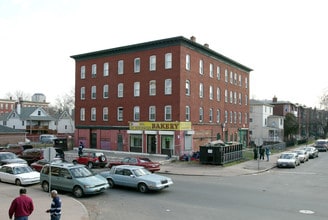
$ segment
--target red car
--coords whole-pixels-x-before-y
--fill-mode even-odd
[[[100,152],[83,152],[83,154],[72,161],[75,164],[82,164],[88,166],[88,168],[99,167],[104,168],[107,164],[108,162],[106,157],[104,153]]]
[[[110,162],[108,166],[110,169],[112,166],[123,165],[129,165],[142,166],[151,172],[155,172],[160,170],[160,163],[151,161],[149,158],[141,157],[126,157],[121,160],[122,161]]]
[[[44,165],[49,164],[49,160],[48,162],[46,159],[42,159],[34,162],[30,165],[33,170],[40,172]],[[55,163],[61,163],[68,162],[60,158],[55,158],[50,162]]]

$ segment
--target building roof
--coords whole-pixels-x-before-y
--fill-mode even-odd
[[[206,46],[200,44],[192,40],[186,38],[182,36],[177,37],[169,38],[136,44],[98,51],[75,55],[69,56],[78,61],[92,59],[100,57],[121,54],[128,53],[143,50],[147,50],[151,49],[177,45],[184,46],[188,47],[192,49],[208,55],[209,56],[214,57],[219,60],[234,66],[247,72],[253,71],[252,69],[237,62],[221,54],[220,54]]]
[[[25,133],[25,130],[18,129],[14,129],[6,126],[0,125],[0,133]]]

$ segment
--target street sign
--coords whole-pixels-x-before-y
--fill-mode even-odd
[[[47,147],[44,152],[44,159],[48,161],[48,162],[53,160],[56,156],[57,152],[56,154],[56,151],[54,147]]]

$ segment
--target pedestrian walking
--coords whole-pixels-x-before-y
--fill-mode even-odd
[[[254,160],[257,160],[258,156],[258,151],[256,147],[254,147],[253,150],[254,156]]]
[[[50,219],[53,220],[60,220],[61,216],[61,205],[62,203],[60,197],[58,196],[58,192],[56,190],[52,190],[51,193],[52,200],[50,209],[46,210],[47,213],[50,213]]]
[[[28,196],[26,195],[27,191],[26,188],[22,188],[19,190],[19,194],[21,194],[13,200],[10,207],[8,212],[9,216],[9,219],[12,219],[14,215],[14,220],[28,220],[28,218],[32,213],[34,209],[34,205],[32,199]]]
[[[260,161],[261,159],[264,160],[264,156],[265,150],[261,145],[260,150]]]
[[[84,147],[83,143],[81,140],[78,151],[78,155],[79,157],[82,156]]]
[[[267,160],[268,161],[269,161],[269,157],[271,153],[269,147],[267,147],[265,148],[265,152]]]

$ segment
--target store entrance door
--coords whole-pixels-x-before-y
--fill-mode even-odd
[[[156,144],[157,146],[156,139],[156,135],[147,135],[147,153],[155,154],[156,152]]]

